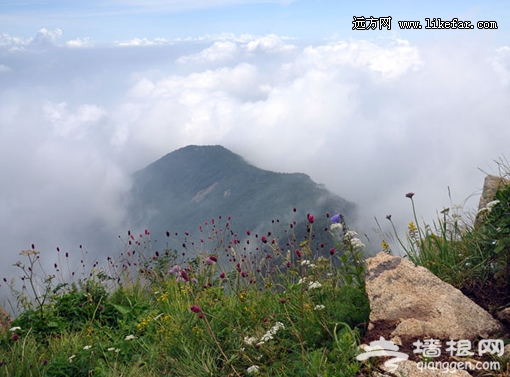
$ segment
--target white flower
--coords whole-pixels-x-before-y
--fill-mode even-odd
[[[352,238],[358,236],[358,233],[355,231],[350,231],[352,230],[348,231],[347,231],[345,235],[346,238]]]
[[[125,337],[125,341],[129,341],[137,338],[135,337],[137,336],[135,336],[131,334],[132,335],[129,335]]]
[[[247,373],[250,374],[258,374],[259,372],[259,366],[253,365],[248,368],[247,369]]]
[[[314,281],[316,282],[310,282],[308,288],[309,290],[312,289],[320,288],[322,286],[320,282]]]
[[[86,345],[86,347],[85,345],[83,349],[86,350],[90,349],[92,346],[90,345]]]
[[[249,345],[250,345],[254,344],[257,340],[257,338],[253,337],[244,337],[244,342]]]
[[[365,245],[358,239],[360,238],[352,238],[351,240],[351,244],[354,249],[364,249],[365,247]]]
[[[335,223],[331,225],[330,224],[330,229],[332,230],[339,229],[337,230],[342,231],[343,227],[340,223]]]
[[[500,203],[500,201],[499,200],[496,200],[489,202],[486,206],[487,209],[489,209],[489,211],[496,205]]]
[[[314,308],[314,310],[321,310],[325,309],[325,306],[323,305],[316,305]]]
[[[261,337],[261,342],[263,343],[272,339],[273,339],[273,336],[271,332],[268,332]]]
[[[111,347],[106,350],[108,351],[114,351],[115,349],[115,347]]]
[[[303,260],[301,263],[302,266],[307,265],[311,264],[310,263],[310,261],[308,260]]]
[[[17,326],[15,327],[13,327],[8,331],[13,332],[19,330],[21,330],[21,327]]]
[[[73,355],[68,358],[68,362],[70,362],[71,363],[73,359],[73,357],[74,359],[76,355]]]
[[[303,277],[305,278],[301,278],[298,282],[298,285],[304,283],[306,281],[306,277]]]

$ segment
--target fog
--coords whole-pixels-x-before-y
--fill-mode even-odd
[[[65,29],[41,30],[30,39],[2,33],[0,43],[0,249],[3,264],[0,275],[11,273],[19,252],[33,244],[44,254],[53,255],[56,246],[76,254],[80,244],[92,254],[103,256],[123,250],[117,237],[130,229],[125,199],[131,184],[130,175],[169,152],[190,144],[225,146],[258,167],[279,172],[304,172],[333,192],[359,205],[358,220],[350,226],[366,233],[375,226],[376,216],[386,232],[391,229],[385,217],[389,214],[403,233],[412,217],[411,203],[404,195],[413,191],[419,217],[430,223],[443,208],[464,203],[467,212],[477,207],[485,172],[498,173],[494,161],[508,153],[510,102],[510,48],[474,33],[468,41],[461,36],[441,39],[427,38],[413,42],[388,33],[388,38],[318,40],[312,44],[280,35],[240,35],[228,34],[171,40],[140,38],[99,45],[84,38],[66,38]],[[377,248],[381,239],[371,239]]]

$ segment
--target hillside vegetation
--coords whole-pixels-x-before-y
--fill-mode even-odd
[[[67,264],[68,252],[58,249],[53,271],[44,271],[41,252],[34,245],[21,253],[19,279],[5,279],[1,289],[10,289],[16,297],[13,307],[19,314],[0,338],[0,373],[6,376],[360,376],[378,370],[372,361],[357,361],[358,346],[366,329],[370,308],[365,292],[363,255],[364,245],[354,230],[349,229],[344,217],[337,213],[307,213],[298,208],[290,211],[288,223],[275,218],[260,232],[230,229],[235,218],[217,216],[203,221],[194,234],[166,231],[167,247],[155,247],[149,229],[141,234],[127,233],[124,253],[74,269]],[[452,210],[444,210],[436,224],[419,224],[415,210],[414,194],[409,192],[403,200],[411,200],[413,219],[404,235],[395,230],[393,248],[401,247],[413,261],[429,268],[442,279],[465,291],[489,310],[509,305],[510,219],[510,186],[498,191],[494,202],[480,213],[480,221],[476,227],[467,223]],[[505,368],[498,375],[509,376],[509,358],[500,360]],[[391,254],[390,239],[382,241],[383,250]],[[497,292],[498,301],[488,300],[488,292]],[[315,242],[326,232],[330,236],[321,242]],[[301,231],[295,226],[301,221],[306,225]]]

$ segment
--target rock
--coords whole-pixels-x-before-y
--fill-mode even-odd
[[[508,325],[510,325],[510,307],[508,307],[506,308],[501,310],[497,312],[496,312],[495,316],[502,322]]]
[[[9,314],[1,307],[0,308],[0,333],[9,330],[11,326],[11,318]]]
[[[367,259],[366,291],[370,301],[371,312],[370,321],[376,327],[371,331],[375,331],[379,328],[389,327],[394,330],[388,336],[392,337],[399,336],[403,338],[436,338],[442,340],[452,339],[457,340],[465,339],[472,340],[478,336],[486,338],[492,334],[503,330],[503,326],[488,313],[464,295],[457,289],[439,279],[424,267],[416,266],[408,260],[381,252],[373,258]]]
[[[379,367],[386,372],[390,372],[394,376],[419,377],[441,377],[446,375],[450,377],[472,377],[467,371],[463,370],[451,369],[447,369],[448,372],[444,369],[429,368],[410,360],[406,360],[398,363],[397,369],[393,371],[383,365]]]
[[[510,185],[510,180],[500,177],[492,175],[487,175],[485,179],[482,193],[480,198],[478,210],[481,210],[486,207],[488,203],[492,201],[498,189],[503,185]]]

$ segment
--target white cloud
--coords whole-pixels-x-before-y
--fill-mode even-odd
[[[130,184],[127,174],[186,144],[223,144],[259,167],[277,171],[304,172],[333,191],[360,204],[365,227],[374,227],[374,215],[384,224],[384,215],[392,213],[394,221],[408,222],[412,213],[404,193],[415,190],[419,214],[428,219],[448,203],[447,186],[451,188],[456,202],[462,201],[482,186],[483,176],[477,169],[491,170],[491,162],[508,149],[508,79],[510,57],[506,48],[492,49],[478,41],[462,44],[455,40],[413,43],[399,39],[337,41],[287,49],[284,37],[223,35],[176,42],[172,46],[152,48],[149,43],[138,60],[135,48],[63,48],[37,54],[23,54],[17,51],[6,54],[2,64],[13,69],[0,90],[0,168],[9,181],[0,190],[2,213],[0,228],[18,240],[44,238],[55,245],[63,234],[59,229],[80,229],[86,223],[107,219],[112,229],[122,225],[123,214],[118,199]],[[8,46],[26,46],[27,42],[3,35],[0,44]],[[176,63],[179,56],[189,64]],[[43,222],[44,232],[36,229]],[[476,197],[468,204],[476,205]]]
[[[236,43],[228,41],[215,41],[212,46],[207,48],[203,50],[198,53],[187,56],[183,56],[177,59],[177,63],[183,64],[194,61],[212,63],[224,62],[232,59],[236,56],[238,52],[238,48]]]
[[[75,39],[66,41],[65,45],[72,48],[82,48],[91,47],[93,46],[90,40],[90,38],[77,38]]]
[[[130,40],[126,41],[122,41],[115,43],[119,46],[125,47],[130,46],[151,46],[164,45],[171,44],[171,41],[167,40],[168,39],[158,37],[158,38],[151,39],[145,38],[134,38]]]
[[[6,66],[7,65],[0,64],[0,73],[5,73],[10,72],[12,71],[10,67]]]
[[[106,114],[105,110],[95,105],[86,104],[80,105],[74,110],[70,110],[68,104],[64,102],[56,104],[50,103],[46,104],[43,108],[44,113],[47,119],[51,121],[56,136],[63,137],[68,137],[76,139],[82,139],[85,135],[91,125],[93,125],[102,119]]]
[[[270,52],[282,52],[296,50],[297,46],[285,43],[283,38],[273,34],[271,34],[263,37],[257,38],[247,43],[246,46],[247,51],[252,52],[259,50]]]

